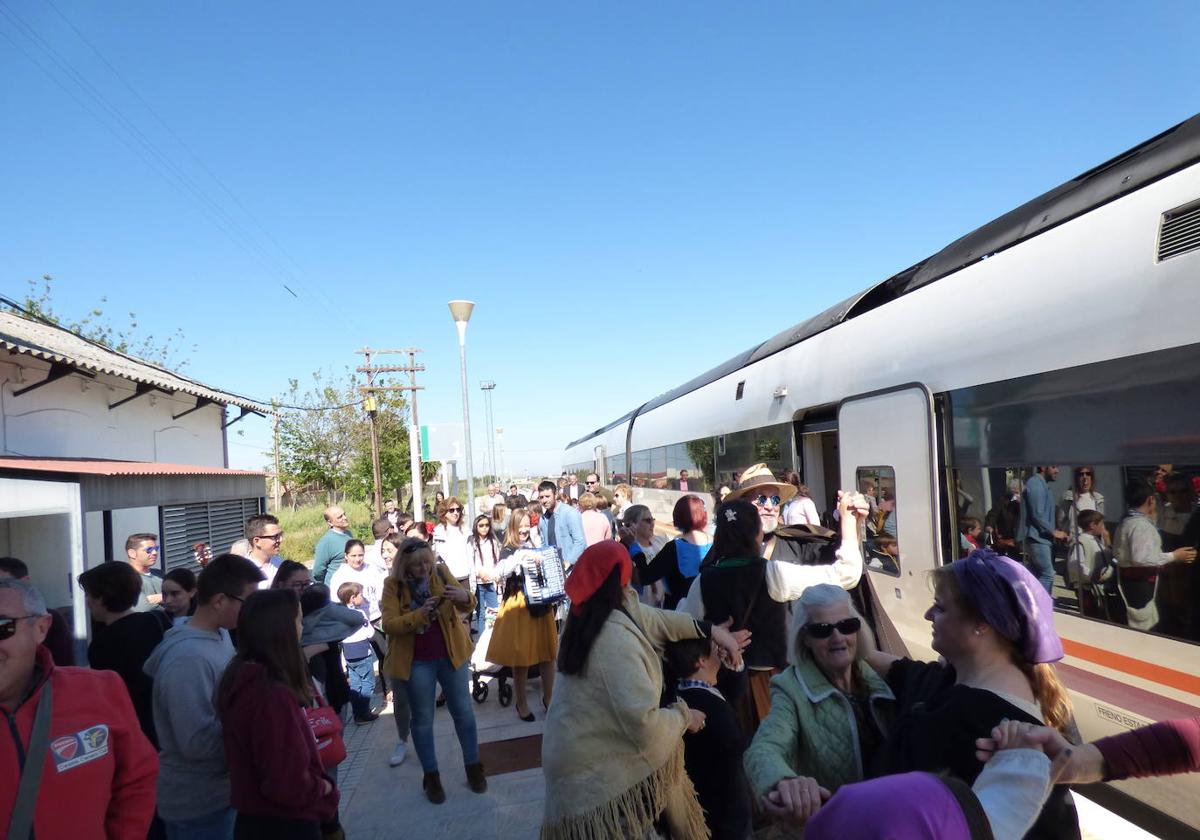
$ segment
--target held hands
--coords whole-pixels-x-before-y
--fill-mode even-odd
[[[1174,550],[1172,553],[1174,560],[1186,563],[1191,563],[1195,561],[1197,557],[1197,552],[1195,548],[1189,547],[1184,547]]]
[[[742,630],[732,633],[728,630],[732,623],[732,617],[722,624],[712,624],[712,638],[720,650],[722,661],[735,670],[740,670],[742,666],[741,652],[749,643],[751,634],[749,630]]]
[[[838,492],[838,509],[843,517],[851,516],[860,523],[865,521],[869,513],[870,507],[865,497],[859,492],[843,490]]]
[[[692,733],[696,733],[703,729],[706,723],[706,713],[689,708],[689,723],[687,728],[687,732]]]
[[[431,596],[425,600],[420,609],[423,611],[427,620],[431,620],[436,611],[438,605],[441,599],[436,596]]]
[[[635,535],[633,530],[625,525],[621,524],[617,526],[617,536],[619,541],[628,548],[633,542],[635,538]]]
[[[808,777],[792,777],[780,781],[774,788],[761,798],[761,803],[765,812],[773,818],[795,826],[801,826],[817,812],[823,802],[827,801],[831,796],[830,791],[820,786],[815,779]]]
[[[992,730],[991,738],[980,738],[976,740],[976,757],[986,763],[994,754],[1002,750],[1024,748],[1041,750],[1051,760],[1050,777],[1052,784],[1065,784],[1088,783],[1102,780],[1104,770],[1103,757],[1097,748],[1090,744],[1074,747],[1058,731],[1051,728],[1016,721],[1004,720]]]

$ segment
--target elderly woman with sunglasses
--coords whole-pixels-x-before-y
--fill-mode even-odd
[[[894,717],[895,697],[887,685],[862,658],[866,647],[859,644],[860,634],[869,632],[844,589],[831,583],[810,586],[793,606],[789,651],[790,666],[771,680],[771,707],[743,758],[748,778],[766,813],[797,822],[812,815],[826,796],[843,785],[863,780],[877,746],[882,742]]]

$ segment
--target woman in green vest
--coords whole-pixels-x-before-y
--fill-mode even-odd
[[[887,685],[864,660],[858,634],[868,631],[843,588],[830,584],[811,585],[793,605],[789,652],[790,666],[771,680],[771,706],[743,759],[752,788],[767,813],[783,819],[808,818],[839,786],[862,780],[874,750],[886,736],[894,714],[895,697]]]

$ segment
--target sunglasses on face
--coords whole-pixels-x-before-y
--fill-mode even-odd
[[[758,495],[755,499],[755,503],[760,506],[765,506],[769,505],[774,506],[778,506],[780,499],[780,495],[765,496],[767,495]]]
[[[0,640],[5,640],[12,637],[16,632],[17,626],[17,622],[24,619],[37,618],[41,616],[24,615],[26,616],[6,617],[0,619]]]
[[[453,507],[451,508],[447,508],[447,513],[461,513],[461,508],[457,507]]]
[[[160,551],[160,547],[155,545],[156,546],[147,546],[141,549],[147,553],[154,554],[158,553]]]
[[[280,542],[284,536],[282,531],[278,533],[271,535],[260,535],[254,539],[265,539],[270,540],[274,542]]]
[[[805,625],[804,630],[809,637],[816,639],[826,639],[830,637],[835,629],[844,636],[852,635],[858,632],[861,626],[861,620],[855,616],[835,623],[811,623]]]

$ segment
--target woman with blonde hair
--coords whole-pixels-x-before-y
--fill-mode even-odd
[[[866,655],[870,664],[886,681],[897,697],[897,716],[890,735],[879,748],[873,766],[874,775],[920,771],[947,772],[971,785],[983,767],[975,753],[975,739],[1004,719],[1049,726],[1063,733],[1074,733],[1072,704],[1052,665],[1065,655],[1053,622],[1053,601],[1039,581],[1021,564],[982,548],[962,559],[934,570],[935,598],[925,617],[932,623],[932,646],[944,662],[918,662],[872,650]],[[1079,838],[1079,826],[1068,789],[1056,788],[1027,838]]]
[[[538,666],[541,684],[543,709],[548,709],[553,694],[558,641],[554,610],[547,607],[530,607],[526,601],[523,588],[523,575],[535,569],[526,569],[517,552],[535,547],[539,532],[531,524],[529,515],[522,509],[513,512],[500,557],[501,561],[497,569],[497,579],[503,592],[503,601],[493,629],[487,653],[488,662],[511,667],[514,680],[515,708],[522,721],[530,722],[536,719],[528,707],[527,684],[529,667]]]
[[[385,580],[381,606],[383,629],[389,641],[383,668],[389,679],[402,682],[412,715],[411,735],[424,772],[423,788],[428,799],[438,805],[446,800],[440,779],[433,732],[436,688],[440,683],[462,751],[468,783],[472,791],[483,794],[488,787],[479,755],[476,725],[468,685],[468,670],[472,644],[463,618],[473,610],[476,602],[471,592],[458,583],[444,564],[438,562],[429,543],[411,537],[403,542],[394,561],[391,575]]]

